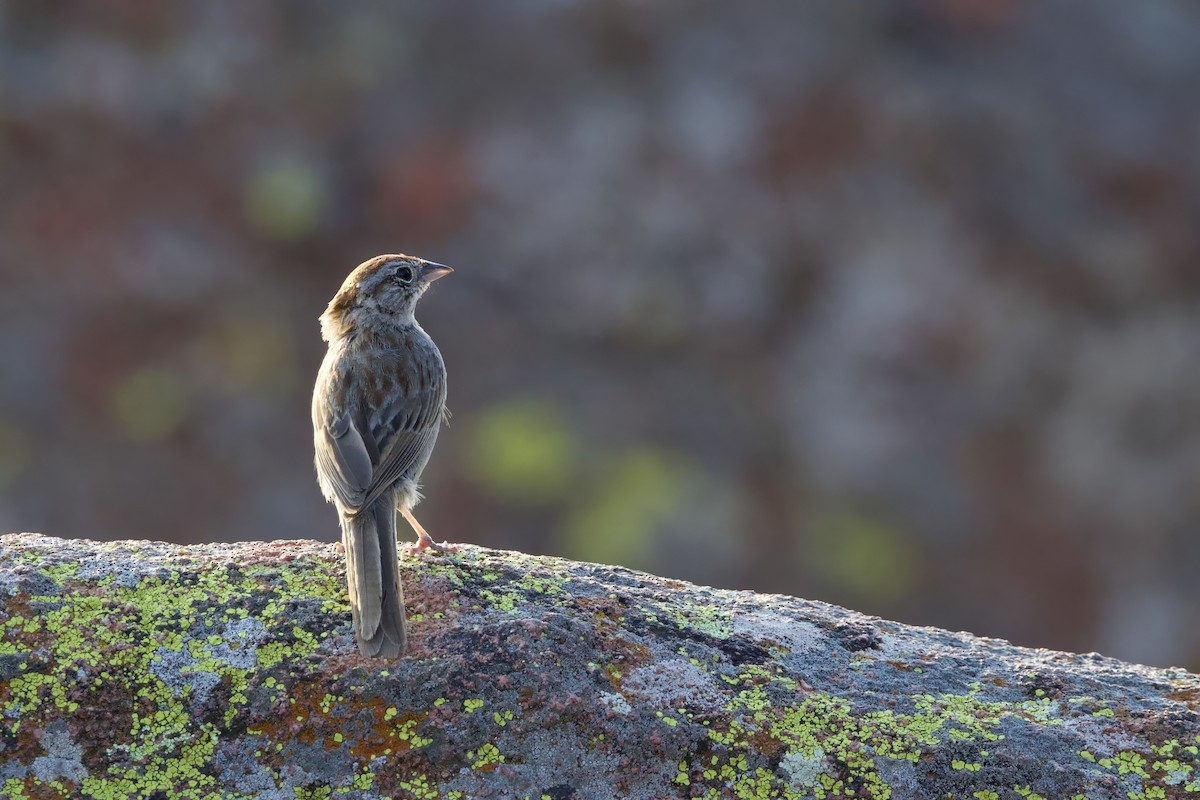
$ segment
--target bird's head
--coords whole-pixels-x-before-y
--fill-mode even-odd
[[[328,342],[352,328],[366,324],[412,324],[416,305],[421,296],[433,282],[453,271],[451,267],[402,254],[387,254],[374,257],[361,264],[351,272],[321,317],[323,336]]]

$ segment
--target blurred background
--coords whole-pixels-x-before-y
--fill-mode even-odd
[[[408,251],[457,268],[424,299],[419,316],[449,364],[451,421],[425,474],[427,499],[417,513],[436,538],[620,564],[699,582],[819,598],[885,617],[1157,664],[1200,668],[1200,108],[1200,5],[1179,0],[736,3],[698,2],[421,3],[40,2],[0,1],[0,529],[77,537],[195,541],[338,536],[334,511],[321,500],[311,464],[310,391],[323,349],[316,319],[351,268],[377,252]]]

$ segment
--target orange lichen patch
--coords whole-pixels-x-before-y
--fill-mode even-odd
[[[619,663],[640,664],[650,661],[653,657],[653,653],[650,647],[644,644],[637,643],[626,640],[622,640],[622,652],[618,653],[614,655],[614,661]]]
[[[617,665],[613,664],[605,664],[603,668],[608,677],[613,689],[618,692],[622,692],[622,683],[623,673]]]
[[[593,619],[609,621],[615,623],[619,623],[623,620],[627,607],[614,598],[610,597],[580,597],[575,599],[575,606],[591,613]]]
[[[375,721],[372,725],[350,742],[348,748],[351,754],[366,761],[379,757],[402,752],[427,745],[432,741],[428,738],[421,736],[418,732],[419,727],[428,714],[411,712],[400,713],[395,707],[382,707],[381,703],[372,709]]]
[[[636,644],[623,639],[615,639],[613,646],[607,649],[611,655],[611,660],[602,666],[613,688],[619,693],[623,693],[623,680],[632,668],[639,666],[651,660],[651,650],[644,645]]]
[[[267,718],[253,721],[249,726],[249,731],[275,744],[286,744],[292,742],[309,745],[319,742],[331,743],[334,732],[342,730],[344,714],[340,713],[340,707],[328,692],[326,682],[318,680],[300,681],[289,688],[285,697],[276,702],[273,714]]]
[[[1179,688],[1174,690],[1167,694],[1168,699],[1184,703],[1195,703],[1200,702],[1200,689],[1192,686],[1187,688]]]
[[[279,697],[270,716],[253,722],[249,727],[249,732],[276,746],[274,752],[279,752],[290,743],[322,746],[328,749],[346,750],[364,763],[381,756],[390,756],[429,744],[432,740],[419,734],[418,727],[427,717],[425,713],[403,712],[376,697],[364,703],[361,696],[340,693],[334,685],[322,680],[303,680],[289,687],[285,695]],[[268,748],[262,757],[269,759],[273,749]]]

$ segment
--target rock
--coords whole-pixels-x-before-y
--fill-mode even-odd
[[[967,634],[907,626],[796,598],[711,589],[623,569],[465,546],[456,554],[426,553],[402,562],[412,631],[409,657],[393,662],[362,659],[352,641],[342,562],[336,546],[304,541],[179,546],[152,542],[98,543],[19,534],[2,537],[0,571],[0,795],[7,797],[180,798],[804,798],[1164,798],[1200,795],[1200,677],[1181,670],[1151,669],[1098,656],[1025,649]]]

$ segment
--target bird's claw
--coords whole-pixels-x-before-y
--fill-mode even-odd
[[[404,545],[402,549],[406,554],[410,555],[431,549],[440,552],[451,553],[458,552],[460,546],[446,542],[438,543],[427,535],[420,536],[416,542]]]

